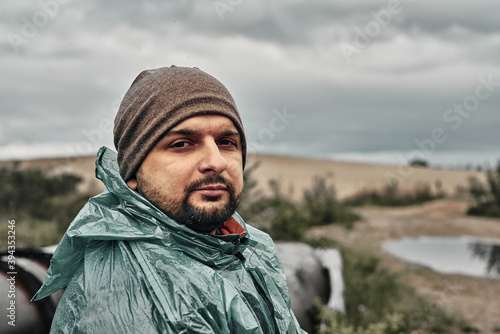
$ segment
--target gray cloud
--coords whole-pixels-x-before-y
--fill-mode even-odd
[[[2,127],[0,138],[0,157],[13,151],[12,143],[19,143],[21,151],[42,144],[64,147],[88,140],[83,131],[98,129],[101,120],[112,119],[116,110],[116,100],[122,96],[136,75],[143,69],[170,65],[197,66],[220,79],[233,93],[241,111],[248,134],[257,139],[261,130],[268,126],[273,108],[286,108],[297,117],[266,144],[264,151],[303,155],[318,154],[329,156],[342,152],[412,151],[416,147],[415,140],[426,138],[434,128],[442,127],[448,136],[437,152],[465,149],[472,151],[494,151],[499,141],[498,124],[499,86],[457,130],[450,128],[452,123],[443,121],[443,114],[456,103],[461,103],[474,92],[480,76],[492,75],[495,82],[500,82],[500,22],[494,17],[500,6],[495,0],[476,3],[461,1],[401,1],[401,12],[392,16],[390,21],[348,60],[339,45],[343,42],[354,45],[356,36],[374,19],[373,13],[388,8],[388,1],[333,2],[329,1],[245,1],[224,13],[222,21],[211,2],[184,1],[180,2],[146,1],[141,2],[105,1],[70,2],[61,5],[34,34],[19,45],[17,54],[7,36],[12,32],[22,37],[23,25],[44,9],[39,3],[53,3],[57,0],[0,3],[0,54],[3,60],[0,64],[0,120]],[[93,145],[109,144],[110,134],[103,135],[103,139]]]

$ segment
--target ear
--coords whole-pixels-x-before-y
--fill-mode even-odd
[[[128,181],[127,182],[128,187],[132,189],[133,190],[137,191],[138,188],[137,183],[137,179],[134,177]]]

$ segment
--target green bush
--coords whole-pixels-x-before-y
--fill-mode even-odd
[[[18,169],[16,166],[12,168],[0,168],[0,210],[8,219],[16,221],[16,240],[20,247],[36,248],[45,245],[57,243],[69,224],[86,202],[89,196],[78,194],[76,187],[82,178],[72,174],[63,174],[51,176],[38,169]],[[0,240],[0,245],[2,249],[6,246],[4,240]]]
[[[298,241],[302,239],[308,226],[306,216],[297,203],[292,201],[281,194],[279,182],[271,181],[269,186],[272,190],[272,195],[268,196],[263,196],[251,201],[248,198],[240,204],[238,211],[248,223],[268,233],[276,240],[289,240]]]
[[[361,327],[355,328],[355,326],[345,324],[342,318],[339,314],[335,314],[323,306],[320,306],[319,311],[319,316],[321,320],[321,325],[318,331],[318,334],[369,334],[404,333],[401,328],[403,322],[402,315],[396,313],[389,315],[383,320],[379,322],[370,324],[365,328]]]
[[[418,186],[411,192],[406,192],[400,191],[398,181],[394,181],[389,184],[381,191],[373,190],[365,191],[353,196],[345,201],[344,204],[348,205],[357,206],[371,205],[380,206],[402,206],[415,205],[445,197],[445,194],[440,190],[441,186],[440,181],[436,183],[437,192],[434,194],[428,184],[422,184]]]
[[[420,158],[415,158],[411,160],[410,160],[408,164],[413,167],[428,167],[429,165],[428,161],[424,159]]]
[[[54,211],[54,206],[52,201],[55,197],[67,195],[76,192],[76,186],[82,179],[72,174],[63,174],[55,176],[48,176],[38,169],[20,170],[16,168],[1,168],[0,173],[0,209],[7,214],[20,214],[43,220],[51,219]]]
[[[337,201],[335,188],[331,185],[328,185],[326,178],[316,177],[313,184],[312,189],[304,191],[304,201],[303,206],[308,216],[308,225],[310,226],[325,225],[335,223],[339,223],[343,224],[348,228],[352,227],[352,223],[360,219],[360,216],[351,211],[349,207]]]
[[[365,327],[382,319],[385,315],[393,313],[396,300],[400,297],[400,291],[396,276],[381,266],[377,258],[359,253],[355,253],[349,249],[343,249],[343,273],[346,283],[344,293],[346,311],[348,315],[349,323],[357,327]]]
[[[500,160],[499,160],[495,169],[486,171],[487,184],[485,185],[480,182],[477,178],[473,177],[469,178],[469,192],[475,203],[468,209],[467,214],[479,216],[500,217]]]
[[[337,204],[335,188],[327,183],[325,178],[315,177],[312,190],[304,190],[304,207],[310,215],[309,219],[312,225],[323,225],[328,224],[337,220]]]

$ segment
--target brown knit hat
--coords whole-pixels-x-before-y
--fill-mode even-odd
[[[200,115],[213,114],[225,116],[231,119],[240,134],[244,168],[246,157],[246,142],[243,126],[235,102],[226,87],[213,77],[197,68],[189,68],[173,66],[144,71],[139,74],[123,98],[114,122],[114,144],[117,151],[117,157],[120,173],[125,182],[134,177],[138,169],[149,152],[165,134],[178,124],[191,117]]]

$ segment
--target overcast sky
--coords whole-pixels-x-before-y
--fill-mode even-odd
[[[197,1],[84,1],[68,0],[14,1],[0,2],[0,159],[24,159],[44,156],[91,155],[102,145],[112,146],[111,124],[121,98],[139,72],[145,69],[173,65],[198,67],[222,81],[233,94],[242,115],[251,151],[258,153],[328,157],[357,160],[398,161],[419,156],[436,163],[477,164],[500,158],[500,1],[371,1],[275,1],[253,0]]]

